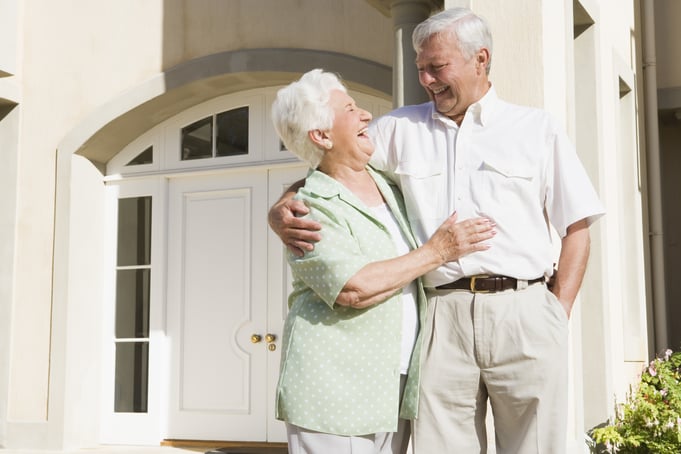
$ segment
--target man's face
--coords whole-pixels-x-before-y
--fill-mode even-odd
[[[421,51],[417,53],[416,63],[419,74],[419,80],[433,102],[437,111],[451,118],[459,124],[462,120],[467,108],[483,96],[489,85],[485,71],[487,52],[483,49],[468,59],[460,52],[456,37],[452,34],[447,32],[434,35],[424,42]]]

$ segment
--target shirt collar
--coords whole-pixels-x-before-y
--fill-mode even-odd
[[[486,126],[498,104],[499,100],[494,86],[490,84],[490,87],[486,94],[477,102],[471,106],[476,114],[476,119],[482,126]]]
[[[306,188],[315,194],[324,198],[330,198],[339,194],[344,187],[337,181],[324,173],[314,169],[311,169],[306,178]]]
[[[499,100],[494,86],[490,84],[490,87],[486,94],[479,100],[471,105],[466,112],[466,116],[472,116],[474,121],[482,126],[485,126],[491,118]],[[436,111],[434,105],[431,101],[432,117],[434,119],[438,119],[446,123],[450,123],[457,126],[452,120]]]
[[[314,169],[309,171],[306,180],[306,188],[318,196],[325,198],[331,198],[337,196],[346,199],[355,197],[354,194],[341,183],[323,172]],[[376,179],[375,174],[376,173],[371,167],[367,165],[367,169],[374,179]]]

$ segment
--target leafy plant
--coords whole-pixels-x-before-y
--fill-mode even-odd
[[[645,454],[681,454],[681,352],[673,352],[669,348],[663,355],[652,360],[643,370],[637,387],[631,389],[623,403],[617,405],[614,419],[604,425],[590,430],[588,435],[592,438],[588,443],[593,453]]]

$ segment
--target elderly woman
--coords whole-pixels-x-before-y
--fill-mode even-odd
[[[372,115],[357,106],[335,74],[316,69],[279,91],[272,107],[273,122],[286,147],[309,164],[312,170],[296,197],[307,205],[310,216],[322,225],[321,240],[301,257],[289,252],[288,259],[294,279],[284,331],[281,368],[277,392],[276,417],[286,422],[290,454],[405,453],[409,439],[408,419],[416,417],[419,374],[418,326],[425,316],[425,298],[419,276],[465,254],[488,248],[483,242],[494,235],[494,225],[482,218],[455,223],[456,215],[451,216],[424,246],[417,247],[408,226],[400,191],[367,165],[374,149],[366,130]]]

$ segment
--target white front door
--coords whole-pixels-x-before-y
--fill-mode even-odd
[[[278,375],[280,351],[279,346],[286,309],[286,295],[290,286],[282,246],[268,228],[266,218],[268,208],[281,193],[284,185],[305,174],[300,167],[292,172],[252,168],[207,176],[172,177],[169,184],[168,211],[167,337],[170,347],[170,386],[167,437],[173,439],[231,440],[250,441],[285,441],[285,431],[282,423],[274,419],[274,392]],[[273,336],[273,341],[268,342],[268,334]]]

